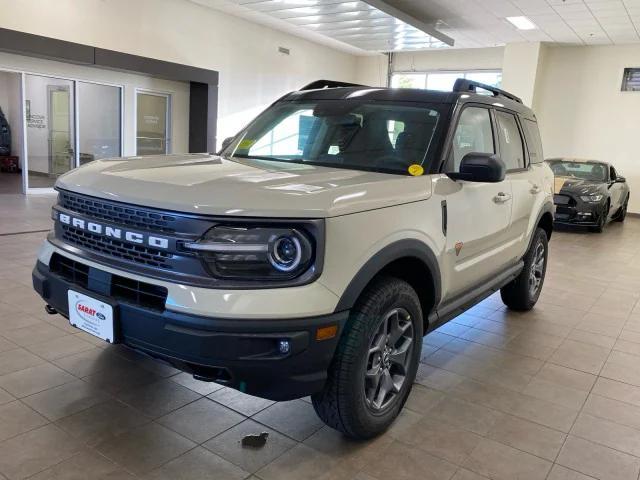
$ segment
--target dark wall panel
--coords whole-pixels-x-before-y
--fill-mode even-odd
[[[11,30],[0,28],[0,50],[12,53],[67,62],[71,63],[91,65],[94,63],[94,48],[89,46]]]
[[[208,152],[207,140],[208,120],[208,102],[209,98],[208,83],[190,82],[189,127],[189,153]]]
[[[218,72],[180,64],[119,52],[95,48],[95,66],[111,69],[145,74],[159,78],[176,81],[211,83],[217,85],[218,81]]]

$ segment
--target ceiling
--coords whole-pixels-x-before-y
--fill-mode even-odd
[[[566,44],[619,44],[640,42],[640,0],[359,0],[343,2],[336,0],[190,0],[196,3],[228,13],[352,53],[361,54],[389,51],[408,51],[447,48],[450,39],[454,40],[454,48],[472,48],[498,46],[513,42],[538,41]],[[519,30],[505,19],[514,16],[526,16],[539,28],[532,30]]]

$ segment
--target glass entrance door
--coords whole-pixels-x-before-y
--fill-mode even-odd
[[[54,86],[48,85],[49,105],[49,172],[56,177],[74,168],[75,158],[72,140],[72,126],[73,120],[71,108],[71,92],[69,87],[65,86]]]
[[[27,189],[49,189],[53,187],[58,176],[68,171],[76,166],[75,143],[75,109],[74,86],[73,81],[37,75],[25,74],[24,79],[25,118],[26,132],[26,155]]]

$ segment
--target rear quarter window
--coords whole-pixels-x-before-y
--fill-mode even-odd
[[[542,144],[537,122],[527,119],[521,119],[530,160],[530,163],[542,163],[544,159]]]

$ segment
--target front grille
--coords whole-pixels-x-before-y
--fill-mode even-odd
[[[50,270],[72,284],[102,295],[107,295],[120,301],[163,312],[168,292],[166,288],[112,274],[108,275],[109,280],[108,284],[96,279],[90,282],[91,268],[86,265],[58,254],[54,253],[51,258],[49,266]],[[100,284],[100,289],[93,288],[95,284]],[[98,278],[105,278],[101,274]]]
[[[98,219],[121,225],[125,225],[142,229],[166,233],[176,233],[175,224],[177,220],[175,216],[147,209],[137,208],[103,200],[71,193],[64,191],[59,191],[59,204],[63,207],[72,211]]]
[[[575,216],[577,210],[573,207],[565,206],[557,206],[556,209],[556,216],[560,216],[561,215],[565,217],[565,219],[571,217]]]
[[[554,204],[557,205],[564,205],[575,206],[576,204],[575,199],[574,199],[570,196],[566,195],[556,194],[554,196]]]
[[[171,253],[145,246],[122,241],[108,237],[98,235],[66,225],[61,225],[63,234],[63,239],[68,243],[82,248],[128,261],[134,262],[148,266],[170,270],[173,268],[169,261],[173,256]]]

